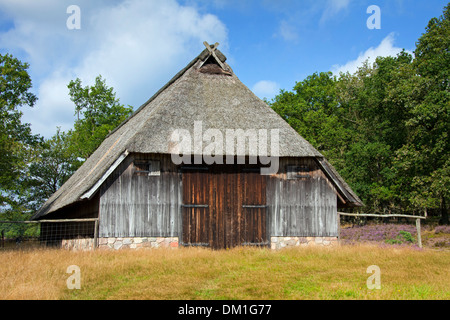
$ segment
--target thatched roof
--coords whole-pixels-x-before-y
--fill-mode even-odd
[[[203,131],[210,129],[220,130],[224,136],[227,129],[265,129],[269,132],[273,129],[279,129],[279,157],[311,157],[322,159],[322,155],[315,149],[266,104],[252,93],[235,75],[229,65],[225,63],[226,57],[212,46],[212,50],[207,48],[191,62],[108,136],[99,147],[73,175],[43,206],[33,217],[38,218],[81,200],[87,192],[100,183],[106,172],[128,153],[149,153],[172,154],[174,144],[170,142],[173,131],[177,129],[188,130],[194,138],[194,121],[201,121]],[[246,150],[246,155],[258,155],[258,150]],[[346,184],[343,188],[354,194]],[[269,147],[268,153],[273,155]],[[346,183],[342,179],[341,184]]]

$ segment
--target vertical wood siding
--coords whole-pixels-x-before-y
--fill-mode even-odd
[[[244,166],[235,166],[217,165],[217,166],[202,167],[209,170],[183,170],[183,230],[182,243],[189,245],[203,245],[215,248],[228,248],[240,245],[268,245],[266,229],[266,197],[265,176],[261,176],[258,172],[244,172]]]
[[[337,236],[337,197],[335,189],[313,158],[281,158],[278,174],[257,179],[258,173],[242,170],[242,168],[226,166],[211,166],[206,175],[192,175],[173,164],[169,155],[130,154],[102,185],[100,192],[100,212],[99,237],[178,237],[183,241],[194,243],[207,243],[211,246],[211,239],[215,239],[215,247],[231,247],[239,244],[264,242],[272,236]],[[137,174],[133,161],[160,160],[160,175],[149,176],[144,174]],[[308,166],[307,177],[288,179],[287,166]],[[182,207],[183,204],[205,204],[209,207]],[[267,208],[256,207],[266,204]],[[261,193],[264,188],[267,192]]]
[[[181,174],[177,172],[177,168],[172,162],[170,156],[156,155],[130,154],[104,183],[101,189],[100,204],[100,228],[99,233],[100,237],[173,237],[179,235],[181,224],[180,217],[181,185]],[[136,174],[136,168],[133,164],[134,161],[156,160],[160,161],[160,176]]]
[[[270,176],[267,181],[267,200],[269,208],[270,231],[270,236],[337,236],[338,231],[337,214],[337,197],[335,188],[319,168],[316,162],[313,158],[281,158],[280,165],[278,174]],[[307,178],[288,179],[287,166],[307,166],[309,170]]]

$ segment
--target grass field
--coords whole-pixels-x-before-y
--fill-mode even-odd
[[[404,299],[450,299],[450,251],[420,250],[409,248],[382,247],[367,245],[348,245],[331,248],[302,248],[273,251],[266,249],[236,248],[231,250],[213,251],[208,249],[186,248],[172,249],[75,252],[59,250],[0,251],[0,299],[209,299]],[[78,265],[81,272],[81,289],[68,290],[66,282],[70,275],[66,272],[69,265]],[[372,265],[377,265],[381,271],[381,289],[368,289],[366,283],[370,274],[365,271]]]

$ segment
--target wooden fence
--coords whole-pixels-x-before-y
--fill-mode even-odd
[[[421,224],[420,220],[422,219],[426,219],[426,216],[403,215],[397,214],[387,214],[381,215],[375,214],[353,213],[348,213],[338,212],[339,220],[338,218],[339,224],[339,239],[340,237],[340,216],[364,217],[385,218],[392,218],[390,217],[398,218],[402,218],[415,219],[416,221],[417,237],[418,245],[421,249],[422,247],[421,230]]]

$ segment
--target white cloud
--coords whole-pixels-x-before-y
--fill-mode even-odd
[[[0,0],[0,10],[13,20],[14,27],[6,31],[0,31],[1,50],[22,53],[21,60],[29,62],[35,92],[39,99],[35,107],[30,110],[24,110],[24,120],[32,123],[33,132],[42,134],[47,137],[53,134],[57,124],[64,128],[74,120],[74,107],[69,98],[67,86],[70,80],[80,78],[84,85],[93,84],[96,76],[100,74],[105,78],[108,86],[112,86],[123,104],[129,104],[136,108],[142,104],[183,67],[204,49],[202,42],[206,40],[210,43],[219,42],[221,50],[227,52],[227,28],[215,15],[201,13],[194,7],[180,5],[174,0],[136,0],[96,1],[82,0],[76,1],[81,10],[81,30],[67,30],[66,21],[70,14],[65,13],[72,0],[44,0],[40,1],[28,0]]]
[[[293,25],[284,20],[283,19],[280,23],[279,28],[277,35],[281,36],[285,41],[297,41],[299,36]]]
[[[378,56],[386,57],[390,56],[394,57],[403,50],[401,49],[403,48],[395,47],[394,43],[395,41],[394,33],[390,33],[387,37],[383,39],[381,43],[375,48],[371,47],[364,52],[360,53],[358,57],[354,60],[349,61],[343,65],[336,64],[332,66],[331,70],[335,75],[339,75],[340,72],[346,73],[347,72],[354,73],[357,71],[358,67],[362,66],[365,61],[369,61],[369,64],[373,64]],[[408,52],[412,54],[412,52],[406,51]]]
[[[351,0],[328,0],[326,4],[326,6],[325,10],[322,15],[320,22],[321,23],[323,23],[332,17],[340,13],[341,11],[346,9],[349,5]]]
[[[253,93],[262,99],[265,98],[271,99],[272,98],[279,93],[280,87],[276,82],[265,80],[261,80],[254,85],[252,89]]]
[[[54,72],[52,75],[42,81],[38,89],[37,96],[39,97],[38,104],[33,108],[24,111],[23,121],[32,124],[33,133],[40,133],[46,137],[49,137],[56,132],[56,127],[60,127],[64,131],[72,128],[74,119],[74,107],[68,96],[69,91],[67,87],[68,84],[72,78],[66,74],[62,74],[58,72]]]

